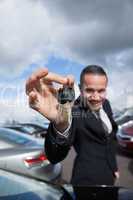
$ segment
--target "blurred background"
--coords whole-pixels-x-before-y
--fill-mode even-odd
[[[133,172],[133,158],[132,154],[133,150],[133,127],[132,123],[133,117],[133,41],[133,25],[132,21],[133,15],[133,2],[130,0],[123,1],[119,0],[105,1],[107,0],[97,0],[93,1],[89,0],[75,0],[71,1],[59,0],[50,1],[46,0],[1,0],[0,3],[0,126],[14,126],[23,123],[34,123],[47,126],[49,122],[42,116],[35,111],[31,110],[28,105],[28,101],[25,92],[25,82],[32,72],[40,68],[47,67],[50,71],[64,75],[72,74],[75,78],[75,86],[76,98],[79,94],[78,84],[81,70],[86,66],[92,64],[97,64],[103,66],[109,77],[109,82],[107,95],[112,105],[115,118],[119,126],[118,141],[119,141],[118,154],[118,159],[121,173],[120,184],[128,186],[133,186],[132,176]],[[70,162],[74,156],[74,153],[70,152],[70,156],[63,164],[63,179],[69,181],[72,163]],[[130,155],[122,152],[130,151]]]

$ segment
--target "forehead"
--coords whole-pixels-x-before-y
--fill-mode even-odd
[[[83,86],[90,87],[94,87],[98,88],[103,87],[105,88],[107,85],[107,77],[103,75],[93,74],[85,74],[83,80]]]

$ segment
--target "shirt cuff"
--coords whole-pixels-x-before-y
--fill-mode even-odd
[[[53,123],[53,127],[55,131],[58,135],[62,137],[62,136],[66,138],[68,138],[70,133],[69,131],[71,127],[72,122],[72,118],[67,129],[63,132],[58,131],[54,125]]]

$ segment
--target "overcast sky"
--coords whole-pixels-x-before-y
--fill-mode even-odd
[[[39,67],[47,66],[49,70],[62,74],[72,74],[75,76],[76,82],[78,82],[80,73],[84,66],[91,64],[98,64],[103,66],[107,72],[110,80],[109,85],[109,93],[108,95],[114,106],[119,108],[123,106],[131,105],[133,101],[132,97],[133,91],[133,25],[132,21],[133,17],[133,0],[113,0],[109,1],[105,0],[45,0],[1,0],[0,3],[0,84],[1,91],[0,96],[0,101],[2,102],[4,98],[14,97],[15,93],[24,92],[24,84],[27,77]],[[7,88],[8,86],[16,88],[10,90],[10,96]]]

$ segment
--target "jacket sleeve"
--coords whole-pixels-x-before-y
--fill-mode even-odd
[[[68,137],[67,138],[58,134],[53,127],[53,125],[51,122],[50,124],[48,128],[48,130],[45,139],[45,153],[49,161],[53,164],[55,164],[63,160],[67,155],[73,143],[74,137],[75,132],[74,134],[73,121],[72,123],[69,132],[70,132]]]

